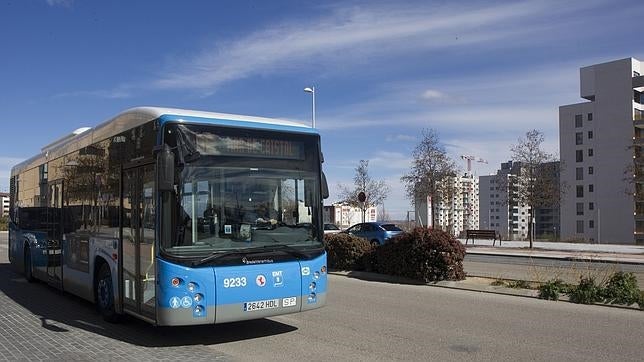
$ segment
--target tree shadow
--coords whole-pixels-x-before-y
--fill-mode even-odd
[[[382,274],[372,272],[360,271],[350,271],[345,275],[351,278],[372,282],[378,282],[394,284],[422,285],[426,285],[428,283],[414,279],[404,277]]]
[[[55,333],[68,333],[72,327],[138,346],[153,347],[183,346],[190,345],[215,345],[229,342],[252,339],[292,332],[298,328],[269,319],[261,319],[215,325],[165,327],[156,327],[134,318],[125,317],[122,323],[114,324],[106,322],[97,313],[93,304],[70,294],[62,292],[43,283],[27,283],[23,276],[16,273],[9,263],[0,263],[0,291],[16,303],[25,308],[36,317],[40,319],[42,328]],[[0,309],[0,317],[4,313]]]

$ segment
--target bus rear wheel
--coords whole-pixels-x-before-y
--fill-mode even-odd
[[[119,321],[119,315],[116,313],[114,305],[114,295],[112,279],[110,269],[108,265],[104,263],[101,266],[99,270],[95,286],[95,298],[98,311],[106,322],[114,323]]]
[[[35,279],[33,276],[33,270],[31,254],[30,250],[28,246],[25,246],[24,251],[24,260],[23,258],[24,266],[24,275],[26,280],[31,283],[35,281]]]

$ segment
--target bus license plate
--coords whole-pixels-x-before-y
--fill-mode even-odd
[[[270,300],[266,300],[249,302],[245,302],[244,305],[244,311],[248,312],[253,311],[259,310],[279,308],[279,300],[277,299],[274,299]]]

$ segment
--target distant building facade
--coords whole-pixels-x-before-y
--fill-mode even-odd
[[[343,229],[345,229],[351,226],[362,222],[362,210],[359,208],[350,206],[344,203],[336,203],[329,206],[324,206],[323,211],[323,217],[324,223],[331,223]],[[371,207],[366,209],[365,218],[365,222],[377,222],[377,207]]]
[[[444,180],[443,190],[447,190],[437,200],[433,200],[428,196],[418,198],[415,202],[416,225],[425,227],[432,226],[432,213],[436,213],[434,220],[436,223],[435,228],[447,231],[456,236],[462,236],[465,230],[478,228],[479,212],[479,179],[469,174],[461,176],[450,177]],[[434,205],[433,210],[431,209],[432,200]]]
[[[4,217],[9,215],[10,199],[9,194],[7,193],[0,193],[0,216]]]
[[[564,194],[561,201],[561,238],[583,240],[588,242],[607,243],[644,244],[644,130],[644,78],[641,74],[644,69],[642,62],[633,58],[629,58],[580,68],[580,95],[586,102],[561,106],[559,112],[560,154],[565,166],[561,172],[561,184],[570,186]]]
[[[505,240],[525,240],[529,238],[530,206],[519,202],[517,198],[519,192],[517,179],[526,168],[519,162],[508,161],[502,164],[496,175],[483,176],[479,177],[479,229],[494,230]],[[537,239],[554,239],[559,228],[559,208],[556,202],[553,206],[535,208],[534,217],[535,235]],[[545,169],[552,169],[553,171],[544,173],[555,177],[552,184],[558,184],[558,172],[553,172],[559,169],[559,162],[551,162],[540,165]]]

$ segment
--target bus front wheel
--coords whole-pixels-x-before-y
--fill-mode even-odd
[[[95,289],[97,309],[102,316],[104,320],[113,323],[117,322],[119,319],[114,307],[114,296],[112,279],[110,269],[108,265],[105,263],[101,265],[99,270]]]
[[[33,276],[33,269],[30,250],[28,246],[25,246],[24,251],[24,271],[25,279],[30,283],[35,281],[35,279]]]

